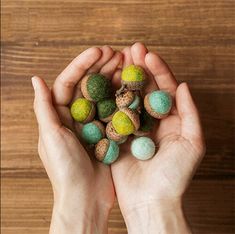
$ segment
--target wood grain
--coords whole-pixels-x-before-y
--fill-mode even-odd
[[[13,233],[17,234],[26,233],[47,233],[49,228],[51,213],[51,209],[53,201],[52,193],[50,184],[47,178],[3,178],[3,190],[2,197],[3,201],[2,212],[4,219],[2,222],[4,234],[8,234]],[[230,180],[221,181],[207,180],[195,180],[190,187],[186,197],[184,207],[194,232],[206,234],[212,233],[216,234],[223,233],[230,234],[234,233],[233,221],[235,217],[235,214],[232,206],[227,205],[231,200],[234,195],[234,182]],[[109,229],[110,233],[122,234],[127,233],[126,230],[121,213],[116,202],[109,219]]]
[[[191,88],[196,102],[200,110],[207,143],[207,153],[186,195],[185,204],[186,213],[195,233],[202,234],[235,234],[234,213],[235,208],[234,187],[235,163],[235,117],[235,81],[235,2],[231,0],[200,0],[196,1],[178,0],[159,0],[155,1],[127,0],[114,1],[110,0],[68,0],[2,0],[1,5],[1,79],[1,108],[1,139],[2,211],[1,230],[3,234],[11,234],[48,233],[52,203],[52,196],[50,184],[37,154],[37,126],[32,107],[33,95],[30,78],[34,75],[40,75],[51,86],[55,78],[72,59],[85,49],[91,46],[111,45],[116,49],[120,49],[137,41],[142,41],[147,44],[149,49],[156,51],[168,62],[179,81],[187,81]],[[109,233],[118,234],[126,233],[125,225],[119,209],[116,203],[109,220]]]

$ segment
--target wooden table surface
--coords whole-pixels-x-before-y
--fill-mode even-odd
[[[147,44],[149,49],[158,51],[170,65],[179,81],[187,81],[191,88],[201,113],[207,144],[207,154],[195,176],[185,198],[185,210],[194,232],[200,234],[230,234],[235,233],[234,217],[234,186],[235,170],[234,166],[235,98],[235,45],[235,0],[199,0],[195,1],[181,0],[165,0],[147,1],[121,0],[117,1],[105,0],[94,1],[90,0],[56,0],[3,0],[1,13],[2,27],[2,61],[1,65],[2,87],[1,97],[2,105],[1,151],[2,161],[1,165],[2,185],[2,234],[37,234],[48,233],[50,221],[52,204],[52,193],[49,181],[37,154],[37,126],[33,112],[33,94],[30,77],[35,74],[44,78],[51,85],[54,79],[69,62],[73,58],[86,48],[94,45],[99,46],[106,44],[111,45],[116,49],[120,49],[137,41],[141,41]],[[109,227],[110,233],[126,233],[125,225],[116,202],[109,221]]]

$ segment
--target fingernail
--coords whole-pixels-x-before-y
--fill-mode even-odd
[[[34,75],[31,79],[33,88],[35,91],[36,87],[36,77]]]

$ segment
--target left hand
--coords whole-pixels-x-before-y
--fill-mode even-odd
[[[111,79],[121,60],[121,52],[114,52],[108,45],[101,48],[89,48],[74,59],[62,73],[57,78],[53,86],[52,94],[45,82],[38,77],[32,78],[35,95],[34,107],[39,127],[39,143],[38,148],[39,154],[51,182],[54,194],[54,205],[50,233],[107,233],[107,225],[108,215],[113,205],[115,196],[110,167],[98,162],[90,152],[86,150],[76,136],[76,127],[70,113],[69,105],[77,94],[78,84],[82,77],[89,72],[100,72]]]

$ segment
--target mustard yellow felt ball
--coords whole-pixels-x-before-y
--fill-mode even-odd
[[[112,119],[112,124],[116,132],[121,135],[129,135],[135,132],[139,128],[140,124],[139,118],[138,114],[134,111],[128,108],[123,108],[114,114],[114,115]]]
[[[90,101],[84,98],[77,98],[72,104],[70,110],[71,114],[74,119],[75,120],[81,123],[86,123],[91,121],[92,120],[93,120],[95,113],[95,108],[94,104]]]

